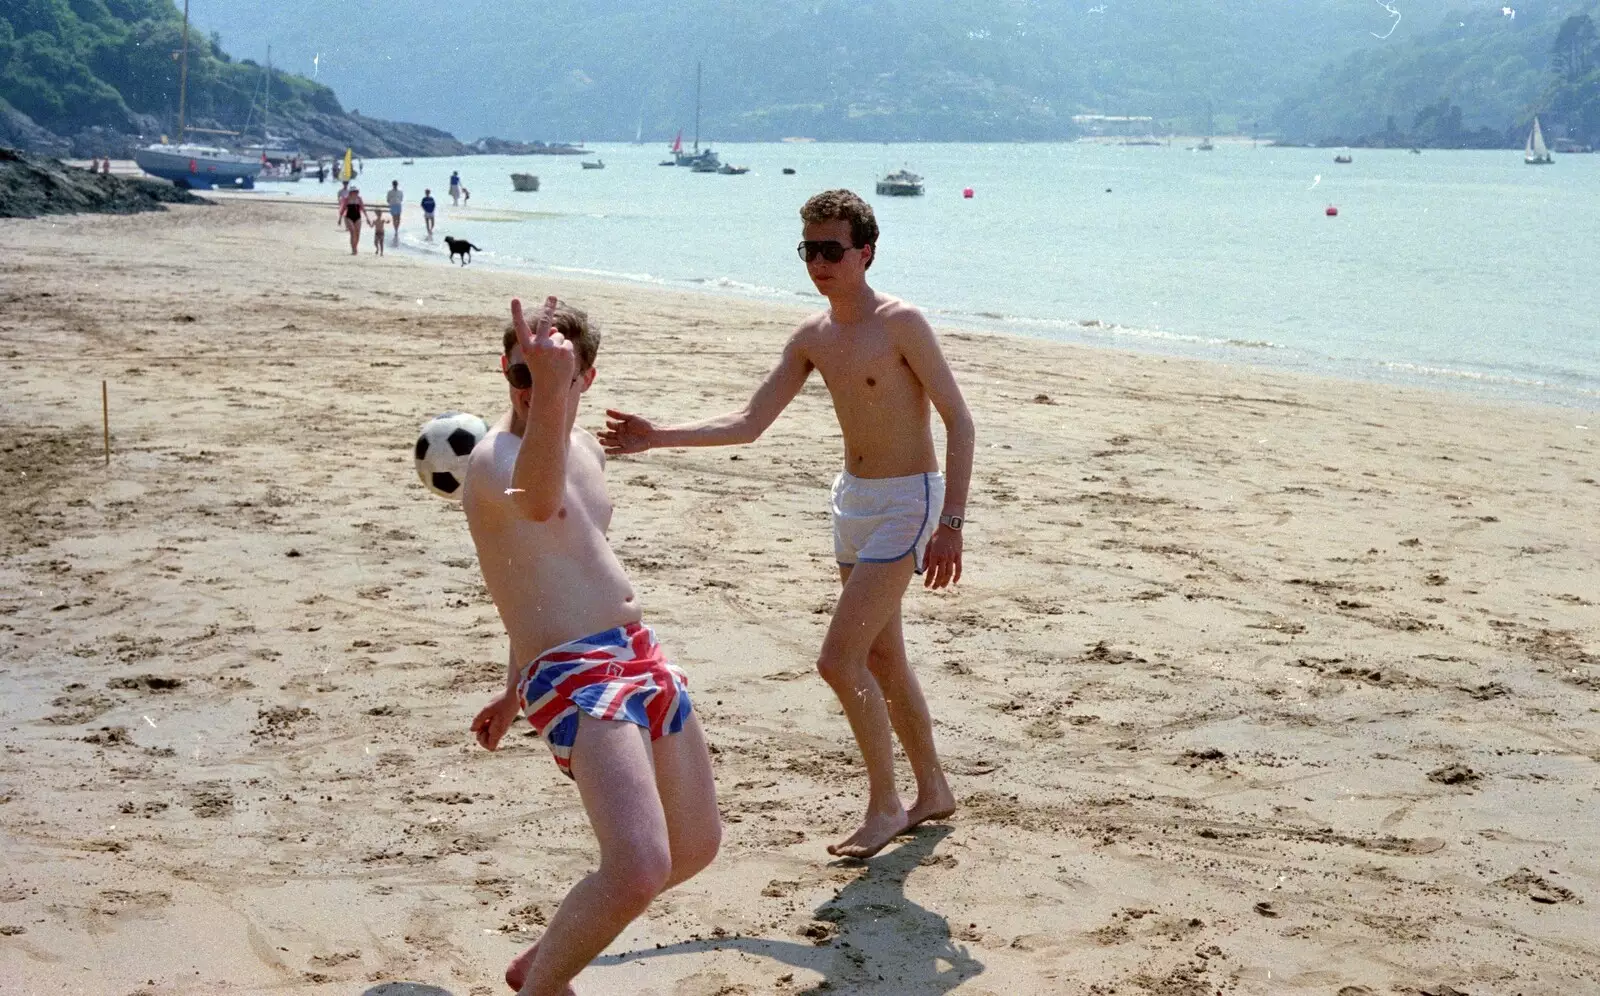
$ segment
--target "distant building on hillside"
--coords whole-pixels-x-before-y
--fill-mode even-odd
[[[1087,114],[1073,115],[1072,121],[1085,136],[1141,137],[1151,135],[1154,131],[1154,119],[1150,116],[1138,116]]]

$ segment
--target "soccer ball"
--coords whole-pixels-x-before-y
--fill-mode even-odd
[[[430,420],[422,426],[415,447],[415,464],[420,481],[435,494],[454,501],[460,499],[471,452],[488,431],[488,425],[478,416],[466,413],[446,412]]]

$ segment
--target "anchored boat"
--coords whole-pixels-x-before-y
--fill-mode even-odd
[[[184,143],[184,118],[186,94],[188,39],[188,0],[185,0],[178,117],[178,141],[174,143],[158,143],[135,150],[134,159],[143,171],[185,189],[210,189],[218,185],[252,189],[263,165],[259,157],[238,154],[224,148]]]
[[[905,168],[891,173],[876,183],[876,193],[885,196],[922,196],[925,192],[922,177]]]

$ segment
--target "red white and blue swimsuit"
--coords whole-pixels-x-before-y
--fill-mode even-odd
[[[652,740],[681,731],[692,710],[685,673],[668,661],[652,630],[640,623],[631,623],[565,643],[541,654],[520,673],[517,685],[520,708],[536,732],[548,742],[559,770],[571,777],[571,755],[581,712],[601,720],[630,722],[649,731]]]

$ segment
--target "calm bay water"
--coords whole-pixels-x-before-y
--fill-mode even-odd
[[[1334,152],[1221,144],[1209,154],[1174,146],[761,144],[717,146],[725,161],[753,167],[747,176],[706,175],[660,165],[660,146],[595,146],[608,168],[582,171],[576,158],[496,157],[367,162],[361,185],[371,201],[398,178],[409,202],[402,242],[421,252],[445,251],[423,243],[417,200],[427,186],[442,203],[440,231],[484,246],[475,262],[818,304],[795,252],[800,204],[815,191],[845,185],[869,198],[883,228],[873,285],[920,305],[937,325],[987,328],[1049,338],[1366,379],[1428,384],[1600,410],[1600,156],[1562,156],[1553,167],[1526,168],[1519,152],[1354,151],[1354,164],[1333,164]],[[926,197],[891,198],[872,195],[875,178],[904,165],[926,176]],[[460,169],[475,211],[452,216],[446,190],[451,169]],[[520,195],[509,187],[513,170],[538,173],[542,190]]]

